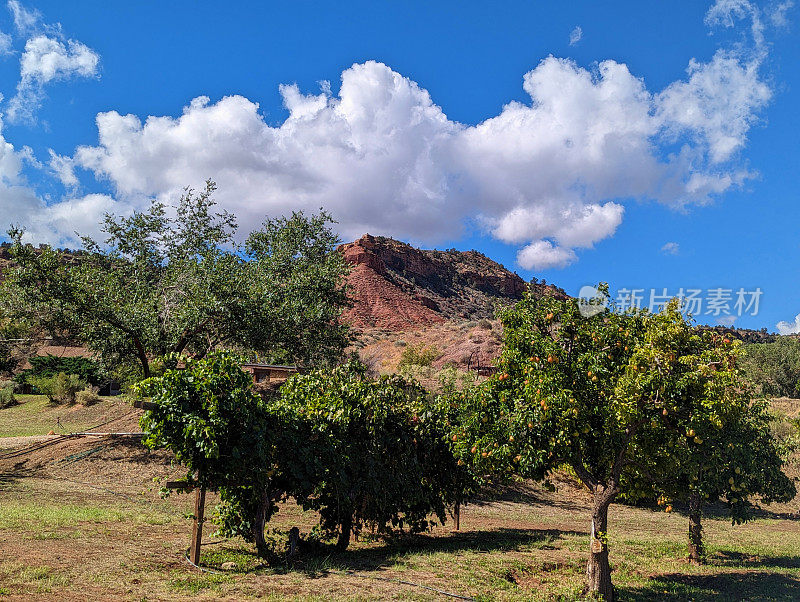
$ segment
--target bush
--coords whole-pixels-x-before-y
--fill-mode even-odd
[[[13,386],[7,385],[7,386],[0,388],[0,410],[11,406],[17,405],[17,401],[15,395]]]
[[[381,532],[403,527],[416,532],[429,527],[431,513],[443,522],[447,505],[461,501],[466,474],[451,452],[445,415],[420,386],[396,377],[369,380],[364,365],[354,362],[335,369],[294,376],[281,387],[280,397],[268,398],[253,394],[251,376],[243,372],[236,357],[225,353],[214,353],[199,361],[184,357],[185,369],[167,369],[163,376],[150,378],[136,387],[139,394],[150,397],[156,405],[141,418],[145,446],[169,448],[187,469],[187,481],[219,492],[221,501],[216,520],[224,536],[241,536],[256,543],[260,555],[269,555],[263,527],[276,510],[278,500],[290,495],[308,509],[318,509],[323,530],[329,534],[340,528],[339,546],[346,547],[351,534],[367,523]]]
[[[88,386],[82,390],[78,391],[75,396],[77,403],[86,406],[94,405],[96,403],[100,402],[101,400],[96,388]]]
[[[493,328],[491,321],[487,319],[482,319],[478,324],[478,325],[481,329],[488,330],[492,330]]]
[[[13,393],[22,393],[22,386],[14,380],[6,380],[0,379],[0,389],[12,388],[11,389]]]
[[[28,382],[34,388],[36,392],[47,396],[49,401],[56,404],[74,404],[76,400],[76,393],[87,386],[78,375],[72,374],[66,374],[62,372],[52,377],[29,377]]]
[[[297,480],[293,493],[304,508],[318,510],[322,529],[328,533],[339,532],[338,548],[347,548],[351,532],[356,533],[366,524],[381,532],[405,528],[412,532],[425,531],[436,519],[444,523],[446,506],[461,501],[467,476],[451,453],[447,437],[446,414],[431,401],[422,386],[396,376],[368,380],[364,365],[353,362],[336,369],[295,376],[282,387],[280,404],[284,416],[294,415],[310,435],[287,449],[298,466],[286,464],[282,471]]]
[[[439,350],[434,346],[428,347],[421,345],[410,345],[405,348],[402,353],[398,368],[402,369],[413,366],[430,367],[435,359],[439,356]]]
[[[76,376],[82,381],[95,386],[101,384],[102,379],[100,367],[95,361],[84,357],[58,357],[49,354],[45,356],[35,356],[28,358],[32,367],[22,371],[13,378],[21,384],[27,383],[33,385],[31,378],[40,377],[47,378],[54,377],[62,373]]]
[[[165,448],[172,451],[177,459],[187,470],[186,481],[220,493],[221,502],[217,521],[224,536],[241,536],[256,543],[260,555],[267,555],[269,551],[264,535],[264,524],[277,509],[276,502],[286,489],[277,483],[281,474],[276,474],[275,463],[286,455],[275,439],[280,436],[303,444],[303,438],[290,432],[291,422],[284,425],[275,422],[265,401],[252,391],[252,377],[240,368],[240,359],[229,353],[215,352],[200,360],[182,356],[172,356],[171,361],[179,360],[185,365],[185,369],[166,369],[161,376],[146,379],[134,387],[135,393],[152,399],[156,407],[145,412],[140,422],[145,435],[144,444],[151,448]]]

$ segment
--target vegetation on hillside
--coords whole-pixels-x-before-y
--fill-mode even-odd
[[[750,344],[745,346],[742,366],[745,372],[755,385],[758,394],[773,397],[789,397],[796,398],[800,397],[800,339],[793,337],[778,337],[774,342]]]

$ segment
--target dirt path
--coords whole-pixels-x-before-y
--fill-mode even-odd
[[[59,438],[62,435],[37,435],[33,436],[3,437],[0,437],[0,449],[12,449],[43,442]]]

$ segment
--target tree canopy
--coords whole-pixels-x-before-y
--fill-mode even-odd
[[[477,474],[542,476],[566,464],[593,495],[590,558],[587,569],[588,589],[609,599],[613,598],[608,551],[608,506],[622,495],[633,496],[646,489],[644,482],[655,477],[667,481],[685,448],[707,450],[726,440],[720,425],[734,423],[752,434],[752,426],[759,421],[758,414],[749,412],[740,371],[736,368],[731,343],[712,333],[700,333],[681,315],[676,301],[657,314],[634,310],[622,313],[610,307],[592,316],[581,315],[577,301],[527,295],[515,306],[500,313],[505,333],[499,372],[478,389],[467,393],[457,434],[457,453]],[[740,462],[740,470],[750,472],[754,487],[760,473],[752,470],[758,461]],[[737,453],[752,458],[756,451],[739,447]],[[769,471],[781,465],[772,463]],[[748,420],[734,418],[740,414]]]
[[[170,353],[189,352],[199,357],[218,347],[236,348],[276,361],[318,365],[335,361],[349,341],[348,330],[337,319],[348,302],[342,279],[348,267],[335,248],[337,239],[330,227],[331,217],[325,212],[309,217],[298,211],[289,216],[265,220],[261,228],[251,233],[242,248],[236,242],[237,223],[231,213],[214,211],[214,183],[209,181],[200,193],[188,189],[173,208],[154,201],[149,208],[126,217],[105,216],[102,228],[108,238],[100,242],[84,236],[84,251],[67,262],[52,248],[37,249],[22,243],[23,231],[12,227],[11,267],[0,290],[0,301],[11,318],[24,319],[48,333],[84,342],[108,367],[137,366],[142,376],[149,376],[151,359]]]

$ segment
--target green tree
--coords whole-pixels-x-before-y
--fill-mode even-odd
[[[667,466],[676,455],[677,442],[691,430],[700,412],[713,415],[726,403],[723,384],[730,384],[708,365],[725,360],[725,352],[710,345],[689,326],[674,304],[655,316],[643,311],[617,312],[608,308],[587,318],[580,313],[577,301],[527,295],[521,302],[501,313],[504,330],[504,344],[499,371],[474,398],[472,415],[463,419],[463,442],[458,451],[478,474],[505,474],[516,472],[529,476],[544,474],[566,463],[593,495],[590,529],[591,537],[587,577],[589,590],[606,599],[614,598],[608,554],[608,508],[621,494],[633,494],[642,484],[640,459],[662,459],[650,465]],[[681,345],[694,345],[700,359],[684,366]]]
[[[306,440],[296,441],[286,451],[286,456],[294,455],[302,460],[302,466],[286,467],[287,472],[305,475],[306,486],[298,482],[293,493],[304,506],[319,511],[322,528],[330,533],[339,532],[338,548],[347,548],[352,531],[356,533],[366,524],[373,526],[379,533],[395,528],[407,528],[413,532],[424,530],[435,520],[445,521],[446,507],[461,501],[469,476],[453,456],[447,437],[446,415],[418,384],[395,376],[369,380],[364,365],[352,362],[341,367],[293,377],[282,387],[280,403],[285,414],[290,413],[301,418],[310,434]]]
[[[279,361],[313,364],[335,362],[348,342],[348,330],[337,320],[347,301],[343,283],[346,265],[335,248],[336,238],[330,229],[331,217],[325,213],[308,217],[298,211],[288,218],[266,219],[261,229],[252,233],[242,249],[235,244],[236,221],[230,213],[214,211],[214,183],[209,181],[200,194],[188,189],[173,209],[155,201],[148,210],[119,218],[106,214],[103,229],[107,236],[103,243],[84,237],[85,250],[69,263],[50,247],[39,250],[21,243],[23,231],[11,229],[11,256],[16,265],[8,270],[0,292],[0,302],[12,318],[25,318],[46,332],[85,343],[109,368],[137,364],[143,376],[150,376],[150,361],[155,357],[187,351],[199,357],[218,347],[239,348]]]
[[[622,314],[605,311],[590,317],[581,316],[575,300],[560,301],[552,297],[537,298],[528,294],[517,305],[501,312],[504,340],[499,373],[490,380],[482,400],[485,410],[466,424],[464,452],[476,471],[486,473],[518,471],[527,476],[544,474],[563,464],[568,464],[593,495],[590,557],[587,569],[588,588],[608,600],[613,597],[608,556],[607,521],[608,507],[622,490],[623,472],[629,460],[633,441],[640,433],[642,414],[648,413],[648,400],[642,400],[642,408],[617,395],[617,387],[627,371],[629,362],[645,331],[645,316],[641,314]]]
[[[659,504],[668,506],[671,499],[687,503],[689,518],[688,556],[693,563],[702,563],[705,557],[702,533],[702,515],[704,504],[723,498],[734,524],[751,519],[752,496],[759,495],[762,502],[788,501],[796,495],[795,485],[782,471],[787,447],[774,437],[770,428],[773,421],[764,400],[753,400],[752,392],[739,367],[740,344],[710,331],[698,333],[687,324],[676,320],[668,334],[648,338],[648,344],[640,349],[635,360],[655,366],[654,373],[645,379],[638,375],[627,383],[634,395],[658,394],[667,400],[662,411],[663,419],[653,424],[654,434],[668,440],[672,446],[669,455],[641,456],[637,461],[637,477],[643,480],[640,488],[645,492],[652,487],[659,496]],[[685,420],[675,420],[675,414],[682,408],[692,408]],[[700,402],[692,404],[673,403],[681,396]],[[632,485],[629,489],[635,498],[637,489]],[[657,433],[659,426],[670,433]]]
[[[61,373],[78,376],[79,380],[87,384],[98,385],[102,383],[102,374],[99,365],[91,359],[83,357],[60,357],[50,354],[43,356],[31,356],[28,360],[32,367],[21,371],[13,379],[22,384],[29,382],[30,378],[40,377],[49,378]]]

